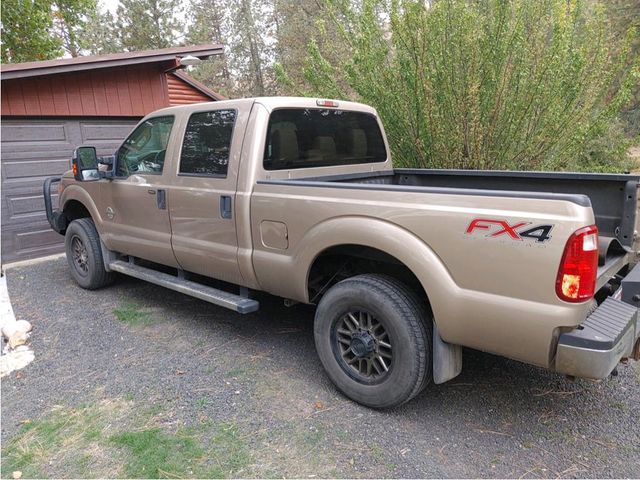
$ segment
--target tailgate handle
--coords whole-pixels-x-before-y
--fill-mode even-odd
[[[225,196],[223,194],[220,198],[220,214],[223,219],[232,219],[232,200],[230,196]]]

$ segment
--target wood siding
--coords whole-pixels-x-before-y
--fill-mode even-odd
[[[168,88],[169,101],[170,105],[178,105],[213,101],[213,99],[198,90],[191,85],[174,75],[169,73],[166,77]]]
[[[69,73],[2,81],[1,112],[3,117],[10,116],[60,116],[105,117],[111,116],[132,117],[141,117],[153,111],[170,105],[167,83],[163,69],[158,65],[145,65],[137,67],[128,67]]]

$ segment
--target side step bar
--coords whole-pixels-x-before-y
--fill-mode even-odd
[[[109,270],[114,271],[174,290],[210,303],[230,309],[242,314],[256,312],[259,308],[259,303],[258,301],[227,292],[171,275],[140,266],[133,263],[120,260],[116,260],[109,263]]]

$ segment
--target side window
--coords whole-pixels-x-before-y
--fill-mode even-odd
[[[222,176],[227,176],[230,148],[236,116],[236,110],[217,110],[215,111],[195,113],[191,115],[186,128],[182,149],[179,174]]]
[[[163,168],[166,150],[174,120],[173,116],[150,118],[139,125],[125,141],[118,151],[117,156],[117,168],[116,175],[125,177],[135,173],[160,174]]]

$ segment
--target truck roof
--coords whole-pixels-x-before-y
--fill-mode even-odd
[[[304,97],[271,96],[273,97],[258,97],[237,99],[209,102],[195,103],[186,105],[174,106],[161,109],[153,112],[148,116],[156,116],[157,114],[178,113],[188,113],[202,110],[203,106],[210,106],[216,108],[232,107],[243,104],[252,103],[258,103],[262,105],[269,111],[279,108],[334,108],[365,112],[378,116],[375,109],[365,104],[343,100],[338,100]],[[337,107],[327,107],[318,104],[321,101],[328,101],[337,103]]]

